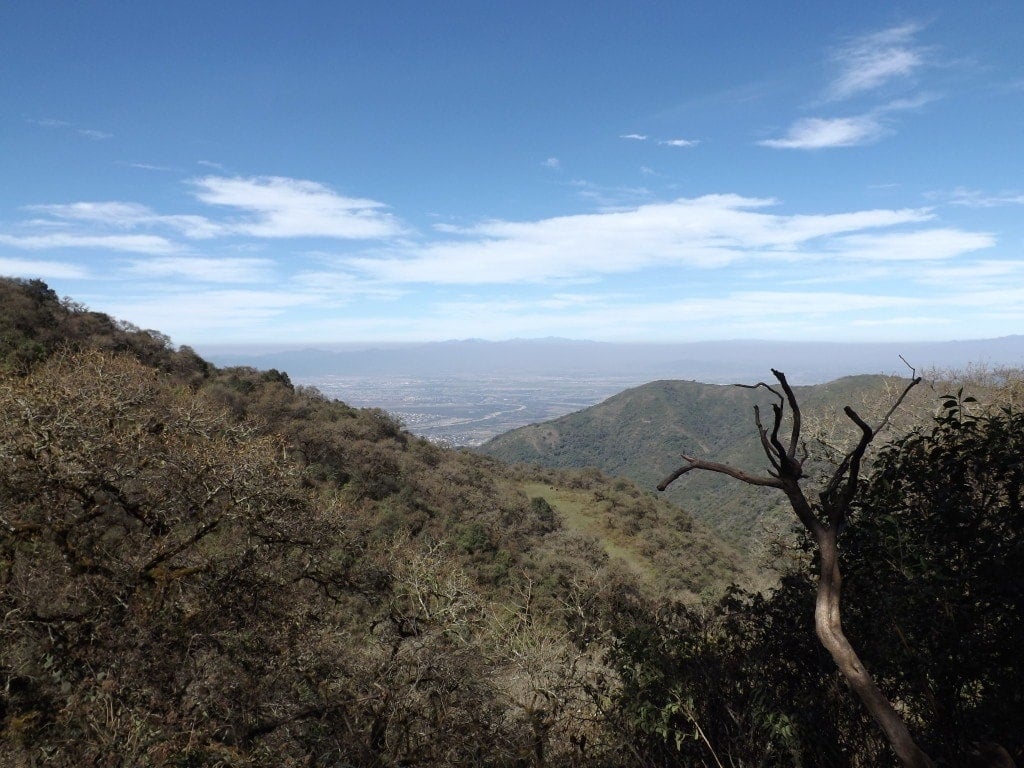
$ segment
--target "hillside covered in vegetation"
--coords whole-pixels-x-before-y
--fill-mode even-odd
[[[771,395],[762,388],[707,384],[693,381],[657,381],[624,391],[590,408],[543,423],[523,427],[498,436],[478,448],[478,452],[509,462],[555,468],[595,467],[610,475],[629,478],[643,488],[652,488],[678,466],[681,454],[695,455],[754,472],[766,461],[754,426],[754,406],[770,414]],[[674,483],[665,496],[744,549],[750,549],[767,534],[777,534],[788,529],[791,514],[783,498],[765,489],[725,483],[714,475],[693,473]],[[793,388],[801,402],[812,448],[823,454],[851,434],[840,409],[854,403],[862,413],[872,413],[890,398],[901,382],[891,377],[862,375],[842,378],[828,383]],[[927,401],[926,412],[934,411],[934,392],[927,387],[915,395],[915,402]],[[897,423],[905,431],[913,421],[902,413]],[[909,406],[904,413],[921,414]]]
[[[155,332],[141,330],[60,298],[39,281],[3,280],[0,294],[0,764],[74,766],[793,766],[893,767],[895,759],[814,638],[809,549],[795,548],[777,590],[748,593],[752,573],[741,554],[684,511],[625,480],[593,470],[527,468],[417,440],[381,410],[352,408],[292,384],[285,372],[214,367]],[[1024,671],[1015,650],[1024,645],[1022,520],[1024,417],[1009,404],[982,410],[960,396],[944,404],[939,415],[880,452],[843,541],[848,633],[925,748],[943,765],[967,765],[982,753],[1022,755]]]
[[[570,685],[536,675],[596,674],[600,666],[566,640],[568,614],[611,589],[691,601],[749,576],[739,554],[680,510],[633,485],[592,472],[518,473],[491,459],[437,446],[408,434],[382,410],[354,409],[292,384],[283,372],[217,368],[163,338],[61,299],[39,281],[0,282],[0,369],[2,549],[5,749],[52,755],[63,764],[171,759],[284,764],[285,756],[317,754],[369,764],[401,759],[477,765],[484,744],[502,756],[531,754],[550,740],[581,759],[604,748],[592,736],[585,751],[558,729],[570,701],[550,701],[546,685]],[[572,729],[590,727],[574,714]]]

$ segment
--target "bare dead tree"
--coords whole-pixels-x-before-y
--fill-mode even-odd
[[[882,729],[900,761],[909,768],[933,768],[934,762],[914,741],[903,719],[874,681],[843,632],[840,612],[841,578],[837,542],[838,533],[844,526],[857,489],[862,463],[866,450],[910,392],[921,380],[913,369],[911,379],[876,427],[869,426],[849,405],[843,411],[861,431],[857,445],[845,455],[821,489],[809,497],[800,482],[805,478],[803,467],[808,455],[806,446],[801,440],[801,412],[793,391],[782,371],[771,369],[783,392],[761,381],[750,388],[765,388],[779,400],[772,404],[773,420],[769,428],[763,424],[759,408],[755,406],[754,415],[763,450],[771,466],[766,476],[753,475],[734,467],[686,455],[681,456],[686,463],[662,481],[657,488],[662,491],[682,475],[694,470],[702,470],[724,474],[750,485],[777,488],[783,492],[801,523],[814,538],[819,562],[818,584],[815,609],[816,634],[852,688]],[[791,413],[791,431],[787,445],[780,436],[787,404]]]

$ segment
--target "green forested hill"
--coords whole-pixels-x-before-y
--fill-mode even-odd
[[[758,404],[769,419],[772,396],[766,390],[684,381],[656,381],[621,393],[593,407],[551,421],[514,430],[485,443],[478,451],[508,462],[520,462],[548,467],[595,467],[611,475],[630,478],[642,488],[654,489],[658,482],[680,465],[680,454],[691,454],[751,471],[763,471],[766,464],[754,424],[753,405]],[[721,476],[693,472],[676,481],[665,496],[735,541],[748,545],[763,529],[789,525],[789,515],[779,494],[742,485]],[[852,404],[866,413],[876,410],[878,402],[884,402],[894,380],[885,377],[865,375],[844,378],[825,384],[795,388],[808,423],[804,434],[815,432],[827,440],[846,427],[837,415],[845,404]]]

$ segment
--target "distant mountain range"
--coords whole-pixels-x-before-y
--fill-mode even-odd
[[[917,368],[961,368],[973,364],[1024,368],[1024,336],[1018,335],[990,339],[938,342],[846,343],[758,341],[754,340],[665,344],[631,344],[553,339],[520,339],[505,341],[468,340],[371,346],[331,345],[284,348],[207,346],[197,350],[217,365],[241,365],[282,370],[298,378],[328,375],[372,376],[377,375],[437,376],[446,374],[503,373],[558,375],[631,373],[639,380],[688,379],[712,383],[749,382],[764,378],[772,366],[786,371],[793,383],[812,384],[861,373],[904,375],[907,371],[900,355]]]

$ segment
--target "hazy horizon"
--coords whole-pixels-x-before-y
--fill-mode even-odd
[[[1024,336],[1009,336],[988,340],[928,342],[889,342],[863,343],[741,341],[668,344],[634,344],[553,339],[492,342],[479,340],[360,346],[351,344],[337,349],[299,345],[274,348],[196,348],[217,365],[246,365],[285,371],[298,381],[327,376],[344,376],[367,380],[375,389],[384,376],[404,376],[429,380],[433,388],[445,375],[455,379],[468,375],[519,377],[615,377],[627,375],[635,384],[661,378],[692,379],[712,384],[763,379],[771,368],[783,369],[796,383],[819,383],[844,376],[879,373],[901,375],[914,369],[962,369],[970,366],[1024,368]]]
[[[580,344],[665,347],[689,345],[735,344],[811,345],[860,346],[864,345],[939,344],[985,342],[1014,339],[1024,334],[1008,333],[1000,336],[990,337],[965,337],[929,340],[902,339],[882,341],[865,341],[733,338],[717,340],[638,341],[610,341],[592,338],[544,337],[515,337],[491,339],[475,337],[453,338],[430,340],[353,341],[339,342],[298,341],[273,343],[246,342],[187,345],[200,352],[205,350],[213,354],[228,352],[252,353],[282,351],[296,351],[310,349],[329,351],[354,351],[378,348],[392,349],[413,346],[473,343],[495,344],[514,343],[542,343],[563,342]]]

